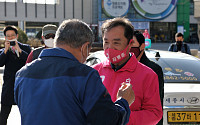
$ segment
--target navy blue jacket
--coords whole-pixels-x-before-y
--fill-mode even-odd
[[[192,55],[191,54],[190,47],[185,43],[183,43],[181,47],[181,52],[184,53]],[[178,52],[178,50],[176,42],[171,44],[170,43],[170,47],[169,45],[168,51],[177,52]]]
[[[118,100],[114,105],[106,89],[102,83],[101,79],[97,71],[90,67],[80,63],[72,54],[65,50],[60,48],[52,48],[50,49],[44,49],[40,54],[39,58],[27,64],[16,73],[15,90],[14,88],[15,96],[15,100],[19,108],[21,115],[21,121],[22,125],[115,125],[115,124],[119,125],[127,123],[130,115],[130,111],[129,106],[126,100],[122,99]]]
[[[15,52],[14,54],[11,50],[8,50],[6,54],[4,52],[5,48],[1,49],[0,52],[0,67],[1,67],[5,66],[4,70],[3,83],[4,81],[3,85],[1,97],[1,104],[7,105],[11,105],[15,104],[14,101],[14,89],[15,75],[18,70],[25,65],[26,61],[26,60],[28,56],[31,51],[31,49],[29,45],[18,42],[19,47],[21,48],[22,52],[18,58]]]

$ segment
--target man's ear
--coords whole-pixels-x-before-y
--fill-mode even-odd
[[[89,46],[90,42],[88,42],[84,43],[80,48],[80,51],[84,51],[83,52],[87,51],[87,46],[89,49]]]
[[[129,43],[131,47],[134,47],[135,42],[132,38],[130,42],[131,43]]]
[[[132,40],[130,44],[131,46],[132,48],[134,44],[134,40]]]

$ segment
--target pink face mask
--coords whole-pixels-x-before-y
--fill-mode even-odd
[[[118,63],[129,55],[128,53],[127,55],[127,52],[128,46],[123,50],[117,50],[109,48],[105,50],[104,49],[104,53],[105,55],[112,64]],[[130,40],[129,45],[132,41],[134,40]]]

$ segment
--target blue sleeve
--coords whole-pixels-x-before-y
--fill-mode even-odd
[[[125,109],[125,113],[123,115],[122,124],[124,125],[128,123],[131,111],[130,110],[128,102],[124,99],[122,97],[121,99],[116,101],[115,104],[116,106],[117,104],[117,107],[120,112],[124,112]]]
[[[191,55],[190,47],[187,45],[187,51],[186,49],[188,55],[189,53]]]
[[[111,98],[106,89],[101,81],[100,77],[99,77],[98,73],[94,72],[92,76],[89,81],[92,80],[93,84],[94,85],[90,84],[92,86],[88,87],[91,89],[86,89],[89,91],[84,101],[90,101],[84,106],[87,110],[86,111],[87,119],[87,123],[93,125],[111,125],[109,124],[116,125],[124,125],[129,122],[130,111],[128,103],[125,99],[123,99],[117,100],[114,104],[111,99]],[[93,95],[94,96],[89,96],[89,93]],[[86,105],[87,107],[87,108],[85,107]]]
[[[113,103],[109,94],[105,91],[105,93],[100,96],[98,100],[90,111],[87,116],[87,123],[93,125],[124,125],[128,123],[130,115],[130,111],[128,103],[125,99],[122,99],[118,100],[114,103]]]
[[[95,103],[102,94],[106,89],[101,80],[99,75],[97,71],[93,70],[94,71],[90,72],[87,78],[86,85],[84,89],[83,97],[82,102],[83,100],[82,106],[83,104],[83,108],[86,114],[88,114],[88,113],[91,109]]]

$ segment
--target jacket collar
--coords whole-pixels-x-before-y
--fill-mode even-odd
[[[144,55],[142,55],[140,60],[138,61],[144,64],[144,62],[147,62],[149,60],[146,55],[145,50],[143,54]]]
[[[125,65],[120,69],[115,72],[119,72],[126,71],[132,72],[135,71],[136,68],[138,64],[138,62],[134,54],[132,53],[131,52],[132,56],[131,57]],[[108,68],[112,69],[111,65],[109,60],[107,60],[102,63],[104,68]]]
[[[39,54],[40,59],[42,57],[51,57],[49,56],[54,57],[62,57],[72,59],[70,60],[78,61],[72,54],[64,49],[60,48],[46,48],[48,49],[43,49],[40,55]]]

